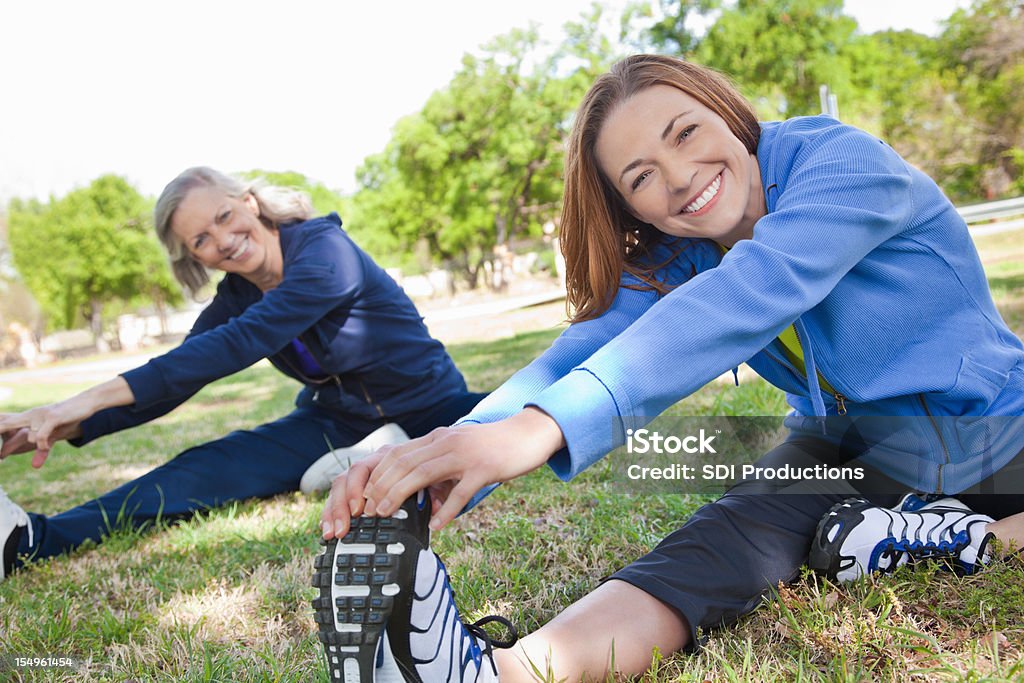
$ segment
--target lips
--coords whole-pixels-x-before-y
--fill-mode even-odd
[[[721,189],[722,179],[722,174],[718,173],[712,180],[699,194],[682,208],[680,213],[684,215],[698,215],[706,211],[719,195]]]
[[[247,236],[242,239],[242,240],[236,250],[227,257],[228,260],[237,261],[243,261],[248,254],[250,243]]]

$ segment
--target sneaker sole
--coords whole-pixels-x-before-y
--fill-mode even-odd
[[[324,645],[330,680],[334,683],[372,683],[379,644],[396,598],[407,584],[399,574],[400,567],[409,564],[400,562],[400,557],[411,550],[401,524],[408,515],[401,509],[395,516],[386,518],[364,517],[353,519],[350,532],[341,540],[336,539],[326,542],[324,552],[316,558],[312,586],[320,589],[320,594],[312,603],[321,641]]]

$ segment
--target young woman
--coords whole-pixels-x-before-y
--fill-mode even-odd
[[[303,473],[329,448],[352,445],[386,424],[393,423],[415,437],[467,414],[483,395],[471,393],[441,343],[430,336],[413,304],[392,279],[346,235],[336,214],[315,218],[308,198],[302,193],[233,178],[207,168],[191,168],[167,185],[155,208],[156,231],[170,255],[175,277],[194,295],[209,281],[209,269],[227,273],[183,344],[141,366],[64,401],[13,415],[0,415],[1,457],[34,450],[32,466],[41,467],[55,442],[66,438],[79,447],[101,436],[148,422],[171,411],[206,385],[266,358],[280,371],[303,385],[292,412],[276,421],[188,449],[163,466],[100,497],[55,516],[27,514],[0,491],[0,580],[26,560],[47,557],[76,548],[87,540],[98,541],[120,517],[137,528],[159,517],[170,520],[233,500],[269,496],[297,489]]]
[[[567,155],[561,231],[574,323],[540,358],[514,376],[458,425],[379,452],[335,482],[321,523],[330,555],[343,556],[351,549],[350,515],[417,517],[405,498],[428,486],[435,500],[430,529],[445,525],[481,491],[546,464],[567,480],[625,441],[626,429],[635,428],[743,361],[789,396],[792,433],[761,462],[827,462],[837,456],[836,425],[860,421],[869,427],[865,459],[881,479],[911,490],[948,494],[995,491],[1005,495],[965,496],[975,511],[950,498],[933,501],[880,485],[852,502],[850,486],[766,490],[741,484],[702,509],[663,542],[509,651],[493,652],[479,631],[461,627],[455,613],[442,566],[429,554],[424,536],[398,559],[406,574],[391,590],[398,596],[385,633],[406,680],[532,680],[527,660],[549,668],[556,680],[604,679],[611,665],[627,676],[649,668],[653,648],[670,653],[697,645],[698,630],[724,625],[751,611],[778,582],[793,580],[813,550],[816,565],[841,579],[902,564],[917,554],[949,557],[967,572],[989,560],[991,538],[1019,546],[1024,537],[1024,489],[1019,485],[1024,411],[1024,347],[998,314],[965,224],[937,186],[880,140],[823,115],[759,125],[749,104],[718,74],[673,58],[645,55],[625,59],[595,83],[578,111]],[[998,478],[1016,472],[1018,484]]]

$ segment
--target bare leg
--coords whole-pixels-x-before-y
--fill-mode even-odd
[[[565,680],[572,683],[582,680],[603,681],[609,675],[614,659],[614,671],[626,675],[640,674],[650,667],[654,647],[667,654],[681,650],[690,641],[690,628],[685,618],[677,611],[639,588],[620,580],[609,580],[569,607],[540,629],[521,640],[514,649],[495,652],[501,683],[533,682],[537,680],[532,671],[531,663],[542,673],[552,672],[555,680]]]
[[[994,534],[997,540],[1001,542],[1004,550],[1009,552],[1018,551],[1024,548],[1024,513],[1018,513],[992,523],[988,525],[988,531]]]

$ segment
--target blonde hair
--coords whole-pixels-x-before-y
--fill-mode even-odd
[[[751,154],[756,154],[760,128],[754,109],[725,76],[710,69],[672,57],[657,55],[635,55],[620,61],[593,83],[578,109],[567,146],[564,177],[565,187],[560,223],[560,243],[566,261],[567,299],[574,323],[600,316],[610,305],[624,272],[634,274],[645,286],[664,294],[670,288],[653,276],[663,264],[646,264],[643,258],[663,236],[656,228],[633,217],[615,187],[602,173],[596,158],[596,140],[607,118],[618,105],[641,91],[656,85],[667,85],[685,92],[722,118]]]
[[[193,167],[182,172],[166,186],[157,201],[154,211],[154,221],[157,234],[167,251],[174,276],[189,292],[194,299],[199,291],[210,279],[207,269],[191,257],[185,246],[170,228],[174,213],[191,190],[200,187],[212,187],[220,190],[230,197],[241,199],[251,194],[259,205],[260,219],[269,229],[276,229],[282,225],[311,218],[315,214],[310,199],[304,192],[290,188],[268,185],[259,179],[248,180],[228,175],[207,167]]]

